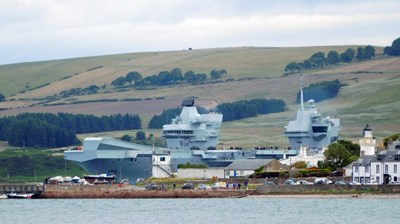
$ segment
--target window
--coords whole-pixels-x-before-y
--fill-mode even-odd
[[[165,157],[160,157],[160,161],[163,162],[165,162]]]
[[[379,165],[376,165],[376,173],[379,173],[380,171],[380,169]]]
[[[379,185],[380,183],[380,177],[376,177],[376,181]]]
[[[370,167],[371,166],[367,165],[365,167],[365,173],[369,173]]]
[[[383,173],[387,174],[388,172],[388,165],[386,163],[385,168],[385,172]]]
[[[355,167],[355,172],[358,173],[359,171],[359,166],[357,164]]]
[[[397,173],[397,164],[395,164],[394,167],[394,173]]]
[[[365,177],[365,181],[366,183],[370,183],[371,182],[370,177]]]

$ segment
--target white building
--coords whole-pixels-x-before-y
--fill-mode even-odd
[[[363,131],[363,138],[359,140],[360,146],[360,158],[347,167],[351,167],[352,174],[353,180],[357,181],[361,183],[368,183],[387,184],[391,182],[400,182],[400,176],[399,172],[400,164],[400,150],[396,150],[395,148],[387,148],[390,150],[383,151],[377,154],[376,140],[372,135],[372,131],[368,124]]]
[[[280,160],[281,163],[285,165],[290,166],[297,162],[302,161],[306,162],[308,168],[309,167],[317,167],[319,161],[323,161],[325,158],[323,154],[326,149],[324,147],[320,150],[316,149],[316,152],[312,149],[308,149],[307,147],[302,146],[301,148],[300,146],[299,154],[296,156],[292,156],[287,159],[283,158],[285,159]]]
[[[376,155],[370,156],[364,156],[358,160],[353,163],[353,180],[358,181],[362,183],[368,183],[387,184],[391,182],[399,182],[400,180],[399,168],[400,168],[400,150],[388,150],[380,152]]]
[[[360,149],[360,157],[361,157],[365,155],[367,156],[371,155],[375,155],[376,151],[376,140],[372,135],[372,130],[369,126],[368,123],[365,128],[363,130],[363,139],[362,137],[359,141]]]

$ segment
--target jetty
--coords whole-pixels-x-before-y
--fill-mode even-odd
[[[44,192],[45,188],[46,187],[42,184],[18,184],[14,183],[16,184],[0,184],[0,194],[7,194],[11,193],[22,194],[32,194],[32,197],[38,197]]]
[[[193,190],[183,189],[165,189],[149,190],[131,185],[125,185],[115,184],[109,185],[105,184],[103,185],[45,185],[45,190],[39,196],[39,198],[48,199],[89,198],[239,198],[248,196],[254,194],[254,190],[223,189],[213,190],[201,190],[197,189]]]

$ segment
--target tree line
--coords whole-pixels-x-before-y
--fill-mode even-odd
[[[253,99],[251,100],[246,100],[238,101],[230,103],[223,103],[218,105],[216,110],[223,114],[223,121],[230,121],[257,116],[259,114],[265,114],[281,112],[287,109],[286,105],[284,101],[279,99],[270,99],[272,100],[264,99]]]
[[[124,115],[119,114],[108,116],[103,116],[99,117],[92,115],[84,115],[82,114],[76,115],[64,113],[58,113],[57,115],[48,113],[24,113],[16,116],[0,117],[0,140],[7,141],[9,145],[21,147],[31,147],[35,148],[42,147],[61,147],[79,144],[75,134],[113,131],[120,130],[124,130],[141,129],[141,118],[137,115],[132,115],[128,114]]]
[[[307,87],[303,89],[303,95],[304,101],[309,101],[307,100],[312,99],[316,101],[314,102],[319,102],[327,99],[336,97],[342,85],[340,81],[336,79],[336,80],[320,82],[311,84]],[[300,90],[297,94],[296,101],[298,103],[300,103],[300,99],[301,95]]]
[[[358,47],[356,52],[353,48],[349,48],[344,52],[340,54],[336,51],[329,51],[326,57],[324,52],[318,52],[314,53],[311,57],[307,59],[302,62],[292,62],[286,65],[285,70],[285,74],[297,73],[303,70],[322,68],[329,65],[336,65],[342,62],[347,63],[353,62],[354,58],[360,61],[369,60],[375,57],[375,49],[372,45],[368,45],[364,47]]]
[[[203,73],[196,73],[190,70],[184,73],[179,68],[175,68],[170,71],[162,71],[157,74],[149,76],[143,78],[142,74],[136,71],[129,72],[124,76],[119,77],[111,82],[111,85],[117,88],[132,86],[140,87],[141,86],[159,86],[175,84],[180,83],[189,83],[193,84],[203,82],[208,79],[207,74]],[[211,79],[218,79],[225,75],[227,75],[227,71],[224,69],[216,70],[218,69],[214,69],[210,71],[209,75]]]

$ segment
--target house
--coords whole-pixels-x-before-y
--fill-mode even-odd
[[[387,184],[391,182],[400,182],[400,176],[399,172],[400,164],[400,150],[396,149],[396,147],[388,147],[388,150],[377,153],[376,141],[372,134],[372,129],[367,125],[363,130],[363,138],[359,140],[360,146],[360,158],[352,163],[346,167],[346,170],[351,167],[352,179],[361,183],[366,183]]]
[[[376,155],[370,156],[364,156],[359,159],[353,163],[353,180],[358,181],[362,183],[368,183],[387,184],[391,182],[399,182],[400,180],[399,168],[400,168],[400,150],[387,150],[381,152]]]
[[[262,171],[264,172],[268,172],[279,171],[288,170],[288,167],[280,163],[278,160],[274,159],[239,159],[241,160],[236,160],[232,162],[229,166],[225,168],[225,177],[227,178],[238,177],[247,177],[254,173],[257,168],[263,167]]]

